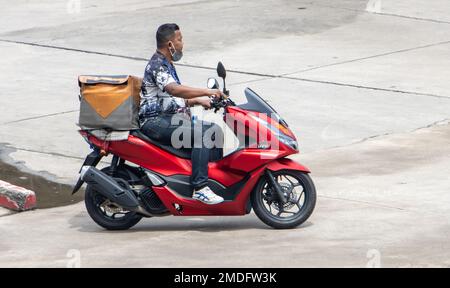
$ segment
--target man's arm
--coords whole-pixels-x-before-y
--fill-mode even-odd
[[[217,89],[195,88],[178,84],[176,83],[171,83],[163,87],[165,91],[173,96],[182,98],[187,99],[191,99],[204,96],[210,96],[219,97],[223,94],[222,93],[221,91]]]
[[[197,97],[199,98],[188,99],[184,100],[186,101],[186,105],[190,107],[197,105],[200,105],[206,108],[210,108],[211,104],[211,102],[210,98],[206,97]]]

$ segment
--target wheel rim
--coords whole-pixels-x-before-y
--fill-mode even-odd
[[[267,215],[277,220],[286,221],[292,220],[298,218],[306,208],[306,205],[308,201],[308,194],[305,188],[305,184],[297,177],[291,174],[284,173],[273,176],[280,186],[288,202],[281,206],[275,191],[270,186],[266,181],[261,190],[259,200]]]
[[[99,193],[98,192],[94,192],[93,198],[95,205],[100,213],[102,214],[102,216],[110,220],[118,220],[122,219],[128,215],[131,212],[122,208],[122,207],[115,203],[111,201]]]

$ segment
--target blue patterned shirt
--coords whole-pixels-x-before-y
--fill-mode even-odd
[[[167,60],[163,54],[157,51],[154,54],[146,66],[141,91],[141,99],[139,117],[142,125],[146,119],[160,115],[162,113],[176,113],[186,111],[188,112],[185,101],[183,98],[173,96],[165,91],[165,87],[170,84],[173,83],[181,84],[174,66]]]

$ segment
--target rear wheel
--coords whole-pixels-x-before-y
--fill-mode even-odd
[[[261,221],[270,226],[277,229],[285,229],[294,228],[305,222],[311,215],[315,207],[316,201],[316,191],[313,183],[309,175],[296,170],[282,170],[273,172],[273,176],[281,188],[287,200],[287,203],[281,204],[276,193],[263,175],[253,192],[251,196],[252,205],[256,214]]]
[[[88,213],[95,222],[102,227],[108,230],[126,230],[137,224],[143,217],[135,212],[126,210],[117,204],[112,202],[90,186],[88,185],[85,192],[85,205]],[[119,170],[115,176],[126,181],[129,180],[126,173],[124,173]],[[108,167],[101,170],[108,175],[110,168]]]

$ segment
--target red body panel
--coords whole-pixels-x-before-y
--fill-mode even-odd
[[[234,201],[226,202],[228,201],[215,205],[208,205],[198,201],[178,195],[175,191],[170,190],[167,186],[153,188],[161,200],[173,215],[177,216],[224,215],[246,215],[247,205],[251,193],[266,168],[274,171],[287,169],[292,170],[298,170],[309,174],[309,170],[305,167],[290,159],[283,158],[281,159],[277,159],[251,172],[251,175],[243,189],[238,195]],[[179,211],[175,208],[174,203],[178,204],[183,206],[183,210]]]
[[[247,205],[251,193],[264,171],[268,169],[275,171],[285,169],[297,170],[309,173],[307,168],[285,157],[299,152],[280,142],[278,149],[259,149],[255,146],[236,151],[220,160],[209,164],[209,177],[228,187],[240,181],[249,174],[247,182],[233,201],[228,201],[215,205],[208,205],[196,200],[179,195],[166,186],[152,188],[173,215],[244,215],[247,211]],[[156,146],[131,135],[127,141],[106,142],[91,135],[85,135],[91,143],[100,148],[106,153],[111,153],[125,160],[165,176],[169,176],[178,174],[191,175],[191,160],[180,158]],[[243,110],[236,107],[227,107],[227,124],[236,121],[233,126],[244,125],[246,135],[254,135],[254,128],[260,129],[259,133],[267,133],[267,140],[278,136],[273,135],[270,130],[259,124],[250,116],[253,112]],[[180,212],[175,208],[174,204],[180,204],[183,208]],[[236,132],[236,127],[229,127]]]
[[[114,154],[127,161],[134,163],[147,169],[152,170],[166,176],[177,174],[191,175],[191,160],[179,158],[168,152],[154,145],[148,143],[134,136],[130,135],[127,141],[116,141],[106,142],[98,139],[93,136],[89,136],[89,141],[98,147],[102,148],[105,152]]]

